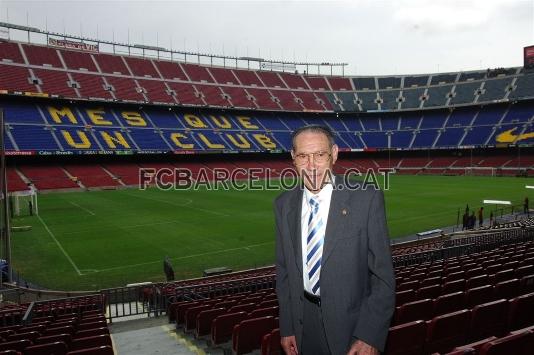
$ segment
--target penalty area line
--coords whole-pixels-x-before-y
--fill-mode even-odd
[[[77,274],[80,276],[84,275],[77,266],[69,255],[65,250],[52,232],[41,217],[40,215],[36,215],[48,233],[52,238],[61,251],[62,252],[73,267]]]
[[[248,249],[275,243],[272,241],[268,242],[235,248],[197,254],[195,254],[174,258],[170,258],[171,261],[181,260],[199,257],[211,255],[222,254],[228,252],[236,251],[241,250],[250,250]],[[97,270],[94,272],[103,272],[117,270],[126,268],[142,266],[160,263],[163,261],[160,260],[156,261],[134,264],[121,266],[103,269]]]

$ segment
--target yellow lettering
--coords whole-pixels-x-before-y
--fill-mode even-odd
[[[211,120],[215,123],[215,125],[219,127],[224,129],[228,129],[232,127],[231,123],[230,122],[226,117],[221,115],[217,117],[217,116],[210,115]]]
[[[145,127],[147,126],[146,120],[143,118],[139,112],[132,112],[134,111],[129,112],[125,111],[126,112],[121,112],[121,116],[127,121],[128,125],[132,126],[136,126]]]
[[[250,122],[251,118],[246,116],[238,116],[236,117],[240,124],[246,129],[259,129],[259,127],[258,126],[253,124]]]
[[[79,142],[75,142],[70,133],[71,132],[69,132],[65,130],[61,130],[61,132],[64,138],[68,145],[74,148],[79,149],[86,149],[91,147],[91,143],[87,136],[85,132],[76,129],[76,133],[79,139]]]
[[[125,148],[130,148],[130,146],[124,137],[120,132],[113,132],[114,137],[109,133],[105,131],[100,131],[100,133],[102,137],[108,146],[108,147],[113,149],[118,147],[117,146],[117,145],[121,145]]]
[[[99,108],[100,109],[87,109],[86,112],[91,121],[96,125],[112,125],[113,123],[107,120],[102,116],[106,113],[103,109]]]
[[[253,136],[260,145],[267,149],[275,149],[276,147],[276,145],[270,138],[263,134],[253,134]]]
[[[247,139],[240,134],[236,134],[236,135],[239,139],[242,142],[239,142],[235,139],[233,135],[226,133],[226,137],[229,139],[232,144],[238,148],[247,149],[251,147],[251,143],[246,140]]]
[[[172,133],[170,137],[171,139],[177,147],[184,149],[193,149],[194,147],[194,145],[192,144],[188,144],[180,142],[180,139],[183,138],[188,138],[187,136],[181,133]]]
[[[200,118],[192,114],[186,114],[185,113],[184,118],[188,125],[194,128],[209,128]]]
[[[58,108],[60,109],[50,106],[48,106],[48,110],[50,115],[54,122],[61,124],[62,122],[62,118],[67,117],[70,122],[74,124],[78,123],[76,118],[70,109],[70,108],[66,107]]]
[[[223,144],[213,143],[210,142],[207,137],[205,137],[202,133],[198,133],[198,135],[203,142],[205,143],[208,148],[213,149],[223,149],[225,148]]]

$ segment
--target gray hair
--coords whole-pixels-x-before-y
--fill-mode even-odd
[[[334,139],[334,135],[331,129],[326,126],[320,125],[306,125],[308,126],[303,126],[299,128],[293,132],[291,137],[292,141],[292,148],[294,151],[295,145],[295,140],[298,135],[305,132],[308,132],[324,134],[327,138],[329,142],[330,147],[332,147],[335,143]]]

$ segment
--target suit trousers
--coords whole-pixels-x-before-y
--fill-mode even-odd
[[[315,303],[303,296],[303,324],[302,349],[298,349],[300,354],[305,355],[329,355],[331,354],[325,332],[323,320],[322,311],[320,304]]]

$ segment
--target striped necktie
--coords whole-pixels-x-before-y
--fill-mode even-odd
[[[319,212],[319,199],[314,195],[309,201],[311,211],[308,222],[307,245],[307,257],[306,257],[309,282],[313,295],[319,295],[320,289],[319,283],[324,234],[323,222]]]

